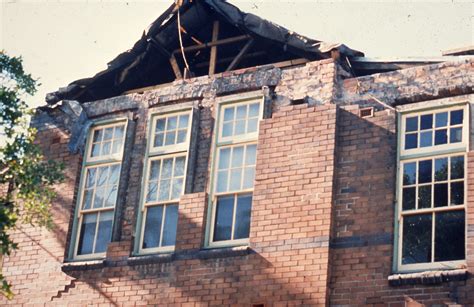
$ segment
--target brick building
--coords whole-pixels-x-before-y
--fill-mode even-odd
[[[22,305],[126,305],[223,306],[407,306],[474,306],[474,281],[469,272],[474,265],[474,141],[473,118],[474,60],[458,51],[439,58],[420,61],[375,61],[341,44],[328,44],[302,37],[221,1],[201,0],[174,5],[157,19],[133,49],[118,56],[104,71],[89,79],[78,80],[47,97],[49,106],[39,108],[33,123],[38,129],[38,141],[47,156],[66,164],[66,181],[57,187],[58,196],[53,205],[55,228],[49,231],[24,225],[14,231],[14,238],[20,248],[3,262],[3,274],[14,284],[15,298],[1,304]]]

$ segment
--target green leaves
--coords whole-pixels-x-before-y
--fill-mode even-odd
[[[52,186],[62,181],[64,166],[54,161],[45,161],[38,145],[34,143],[36,130],[28,126],[28,121],[32,111],[27,109],[27,103],[23,100],[26,95],[33,95],[36,91],[37,81],[23,71],[21,57],[10,57],[2,50],[0,56],[0,138],[5,139],[0,145],[0,187],[9,187],[5,194],[0,193],[0,257],[10,254],[17,246],[9,235],[9,231],[15,228],[18,223],[26,223],[36,226],[51,228],[53,224],[50,211],[52,199],[56,196]],[[11,286],[2,274],[0,274],[0,293],[9,299],[13,297]]]

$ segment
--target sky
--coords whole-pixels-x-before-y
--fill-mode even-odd
[[[43,105],[45,95],[78,79],[89,77],[106,68],[106,64],[119,54],[131,48],[145,30],[173,1],[129,0],[102,1],[96,0],[35,0],[0,0],[0,47],[10,55],[23,57],[25,70],[33,75],[42,84],[35,96],[28,99],[29,105],[33,107]],[[298,0],[288,1],[272,0],[248,1],[230,0],[242,10],[256,14],[299,33],[318,40],[341,43],[365,53],[366,57],[389,58],[426,57],[441,56],[441,51],[474,44],[474,6],[471,0],[406,1],[396,0],[361,1],[357,0]]]

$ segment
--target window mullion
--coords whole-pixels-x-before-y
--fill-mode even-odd
[[[234,193],[234,197],[233,212],[232,219],[231,236],[231,240],[234,240],[235,222],[236,217],[237,205],[238,194],[236,193]]]
[[[95,254],[96,243],[97,241],[98,231],[99,227],[100,219],[101,212],[99,211],[96,213],[94,213],[92,214],[96,214],[96,219],[95,232],[93,241],[92,254]]]
[[[431,261],[432,263],[435,262],[435,229],[436,217],[436,213],[434,212],[432,212],[432,236],[431,253]]]
[[[165,205],[161,205],[163,206],[162,215],[161,223],[160,236],[160,240],[158,244],[158,247],[162,247],[163,236],[164,232],[164,228],[165,220],[166,210],[167,206]]]

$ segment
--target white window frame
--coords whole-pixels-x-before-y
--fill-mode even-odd
[[[467,219],[466,204],[468,203],[467,194],[468,181],[467,164],[467,152],[469,149],[469,124],[470,120],[469,105],[468,101],[459,102],[455,102],[448,104],[434,101],[431,106],[423,103],[421,108],[415,104],[412,106],[402,106],[398,117],[399,121],[399,129],[397,139],[399,145],[397,163],[397,200],[395,228],[395,239],[396,244],[394,262],[394,270],[402,273],[441,269],[456,269],[466,264],[466,259],[461,260],[434,262],[435,236],[435,230],[436,222],[432,217],[431,262],[427,263],[402,264],[403,238],[403,216],[432,213],[433,218],[437,212],[460,211],[464,211],[465,217],[465,253],[467,253]],[[404,164],[417,161],[429,160],[433,160],[432,171],[432,176],[434,176],[435,167],[434,164],[435,159],[452,157],[454,156],[464,156],[464,203],[461,205],[450,205],[450,189],[449,184],[452,178],[447,178],[448,186],[448,205],[444,207],[434,207],[434,189],[432,189],[431,198],[432,208],[416,209],[403,211],[403,168]],[[455,111],[463,109],[462,135],[462,142],[450,144],[436,145],[428,147],[405,150],[405,123],[407,117],[420,116],[426,114],[432,114]],[[432,186],[436,183],[434,177],[432,177]],[[420,120],[418,120],[418,133],[420,130]],[[420,184],[416,183],[412,186],[418,187]],[[450,136],[448,128],[448,141]]]
[[[216,100],[217,108],[217,112],[215,128],[215,138],[213,146],[214,157],[212,162],[211,173],[212,181],[210,185],[209,210],[208,221],[206,229],[205,244],[205,248],[215,248],[245,245],[249,244],[249,238],[225,240],[221,241],[213,241],[214,236],[217,202],[217,198],[222,196],[231,195],[235,196],[232,223],[231,236],[235,235],[234,234],[236,209],[235,208],[238,195],[253,194],[254,187],[248,189],[234,190],[226,192],[217,192],[217,187],[216,183],[217,179],[220,149],[226,147],[232,147],[245,146],[253,144],[257,145],[259,130],[259,122],[263,119],[264,109],[264,98],[261,92],[251,92],[253,93],[239,94],[228,97],[221,97]],[[221,138],[223,124],[223,116],[225,108],[233,107],[237,107],[241,105],[249,105],[255,103],[259,103],[259,112],[257,126],[257,131],[242,135]],[[243,158],[245,164],[245,155]],[[244,176],[242,175],[241,181]]]
[[[149,116],[148,139],[142,180],[142,184],[140,202],[140,217],[137,226],[137,231],[139,235],[136,241],[134,250],[137,255],[142,255],[173,252],[175,249],[175,245],[171,246],[161,246],[163,238],[164,224],[166,209],[168,205],[177,205],[179,209],[180,198],[161,201],[157,200],[149,203],[146,202],[147,190],[152,161],[185,156],[184,175],[181,196],[185,193],[187,179],[189,158],[189,150],[191,138],[194,116],[193,107],[166,112],[154,111]],[[155,131],[157,120],[174,116],[185,115],[189,115],[186,138],[185,142],[178,144],[164,146],[156,148],[154,144]],[[162,220],[159,246],[151,248],[143,248],[143,243],[145,232],[147,212],[149,207],[154,207],[157,206],[163,206]],[[174,170],[174,161],[173,163],[173,172]]]
[[[69,257],[75,260],[81,260],[96,259],[105,257],[106,252],[98,253],[94,253],[82,255],[78,255],[78,249],[83,218],[86,214],[110,211],[112,211],[115,217],[115,212],[118,195],[113,207],[92,208],[83,210],[82,209],[85,191],[85,186],[87,179],[87,173],[88,169],[114,165],[120,165],[119,173],[118,190],[120,186],[120,177],[124,150],[125,146],[127,129],[128,123],[127,119],[120,118],[116,120],[104,122],[98,122],[90,129],[87,140],[86,145],[85,155],[82,167],[80,183],[77,200],[75,214],[73,229],[72,250]],[[91,157],[93,137],[95,131],[112,127],[123,126],[123,141],[121,149],[118,153],[104,156],[95,157]],[[93,245],[95,250],[99,220],[97,222],[94,242]],[[112,220],[112,235],[114,225],[114,216]]]

